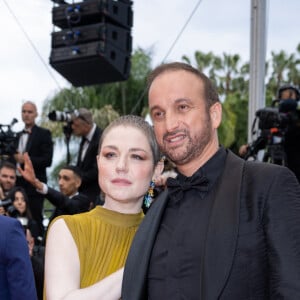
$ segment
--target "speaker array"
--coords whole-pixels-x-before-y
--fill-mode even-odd
[[[125,80],[129,77],[130,69],[130,60],[132,45],[131,29],[133,24],[133,19],[132,2],[124,0],[86,0],[86,1],[69,4],[64,1],[54,4],[52,11],[52,22],[58,30],[54,30],[51,35],[51,44],[50,65],[75,86],[80,86],[113,82]]]

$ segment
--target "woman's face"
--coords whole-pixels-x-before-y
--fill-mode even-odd
[[[19,191],[18,190],[15,194],[15,199],[14,197],[13,205],[21,214],[25,212],[26,208],[26,201],[25,201],[23,193],[22,193]]]
[[[123,209],[135,207],[140,209],[143,197],[147,192],[154,170],[154,165],[152,152],[148,140],[142,131],[132,126],[122,126],[121,125],[113,128],[109,131],[103,141],[100,152],[98,156],[99,184],[102,190],[105,194],[105,207],[123,211]]]

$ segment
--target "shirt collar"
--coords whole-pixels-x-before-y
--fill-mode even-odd
[[[88,139],[89,143],[91,141],[93,136],[96,129],[96,125],[97,124],[93,123],[93,127],[92,128],[86,136],[85,137],[87,141]]]
[[[184,176],[183,174],[179,173],[176,179],[180,181],[178,182],[183,182],[189,180],[194,176],[205,176],[208,180],[209,184],[209,188],[211,188],[217,180],[221,174],[223,170],[227,154],[226,149],[225,151],[224,147],[220,146],[220,147],[216,153],[202,166],[191,176],[189,177]]]

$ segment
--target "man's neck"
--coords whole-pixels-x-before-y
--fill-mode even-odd
[[[214,156],[217,151],[218,151],[219,147],[218,143],[214,143],[210,145],[209,145],[207,149],[206,149],[199,155],[188,163],[180,165],[176,165],[177,170],[182,174],[187,177],[190,177],[210,159]]]
[[[67,196],[67,197],[72,198],[80,193],[77,191],[73,193],[72,194]]]

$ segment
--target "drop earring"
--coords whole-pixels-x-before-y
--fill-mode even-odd
[[[155,184],[154,180],[151,180],[148,190],[145,196],[144,197],[144,204],[146,208],[149,208],[153,200],[154,194],[154,190]]]

